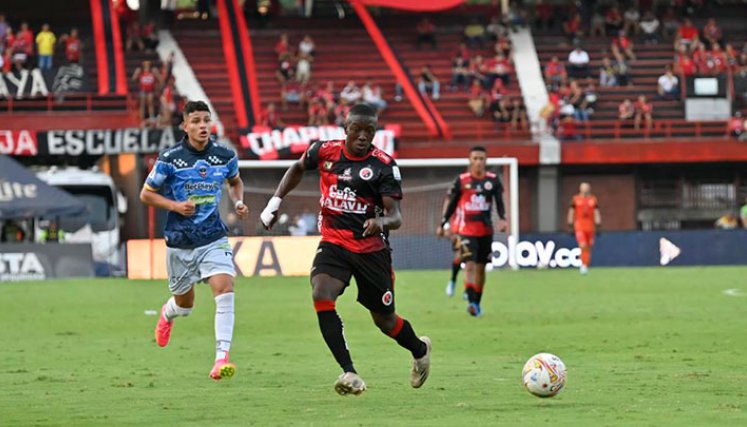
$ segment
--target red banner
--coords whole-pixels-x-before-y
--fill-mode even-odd
[[[240,142],[246,153],[251,159],[272,160],[284,158],[296,158],[303,153],[311,142],[318,140],[336,140],[345,139],[345,132],[343,128],[334,125],[322,126],[298,126],[292,125],[280,130],[275,130],[259,126],[250,129],[240,129]],[[401,128],[399,124],[388,124],[376,132],[373,143],[376,147],[395,157],[396,139],[400,136]]]
[[[403,10],[414,11],[438,11],[453,8],[462,4],[465,3],[465,0],[430,0],[426,1],[420,0],[350,0],[351,3],[359,3],[366,6],[386,7]]]

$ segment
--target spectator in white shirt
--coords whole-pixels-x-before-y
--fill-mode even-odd
[[[313,57],[315,53],[315,45],[310,35],[305,35],[301,42],[299,44],[299,53],[308,55]]]
[[[569,76],[573,78],[588,78],[590,74],[589,64],[590,60],[588,53],[582,49],[577,44],[573,51],[569,55],[568,59],[569,65],[567,69]]]
[[[374,84],[372,80],[368,79],[363,87],[362,94],[363,102],[367,103],[375,108],[380,115],[387,107],[387,102],[383,99],[381,87],[378,85]]]
[[[651,12],[647,12],[644,16],[642,20],[639,25],[642,31],[643,36],[643,40],[645,44],[657,44],[659,39],[658,34],[660,23],[657,17]]]
[[[679,99],[679,92],[678,79],[673,73],[671,66],[667,65],[665,74],[658,78],[658,84],[657,91],[660,99],[671,99],[675,100]]]
[[[351,80],[343,89],[340,94],[340,97],[343,102],[348,105],[353,105],[361,99],[362,95],[360,88],[358,88],[355,82]]]
[[[623,29],[629,34],[638,34],[639,30],[640,12],[634,7],[632,6],[624,12],[624,25]]]
[[[297,81],[303,85],[307,84],[311,77],[311,62],[313,59],[312,57],[306,54],[301,53],[298,58],[296,64],[296,77]]]

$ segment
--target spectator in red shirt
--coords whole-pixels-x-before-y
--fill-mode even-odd
[[[133,50],[133,46],[137,46],[137,49],[141,51],[145,50],[145,46],[144,42],[142,38],[142,34],[140,26],[137,20],[133,20],[128,26],[126,32],[126,51],[128,52]]]
[[[468,106],[477,117],[482,117],[484,114],[485,108],[488,102],[488,95],[486,94],[482,85],[478,80],[473,80],[468,101]]]
[[[535,4],[534,22],[536,27],[540,29],[544,28],[549,29],[554,26],[554,10],[552,5],[542,0],[537,0]]]
[[[149,120],[155,117],[155,98],[156,88],[160,81],[160,76],[154,72],[150,61],[143,61],[141,66],[136,69],[132,76],[132,80],[138,82],[139,87],[140,109],[139,107],[140,120]],[[144,116],[147,108],[148,115]]]
[[[278,60],[281,60],[285,55],[289,53],[289,48],[288,33],[282,33],[279,40],[276,44],[274,49],[277,56]]]
[[[583,35],[583,28],[582,24],[581,17],[578,13],[574,13],[569,20],[563,23],[563,30],[569,43],[573,43],[577,38],[581,38]]]
[[[166,80],[167,82],[162,92],[160,97],[159,120],[159,127],[167,127],[172,125],[173,118],[177,110],[176,102],[175,100],[176,96],[175,79],[173,75]]]
[[[722,31],[716,24],[716,20],[710,17],[707,22],[703,29],[703,37],[712,49],[714,44],[721,44],[723,41],[723,36]]]
[[[635,117],[635,112],[636,114],[635,108],[633,104],[629,99],[624,99],[618,107],[618,119],[624,121],[629,120]]]
[[[499,53],[486,65],[489,71],[489,83],[491,86],[495,79],[501,79],[504,85],[508,86],[510,79],[511,65],[504,55]]]
[[[329,112],[327,105],[322,99],[315,99],[310,105],[308,110],[309,118],[309,126],[320,126],[329,124],[328,118]]]
[[[33,33],[26,22],[22,22],[20,29],[16,36],[17,39],[20,38],[24,40],[26,47],[26,52],[29,57],[33,56],[33,51],[34,37]]]
[[[272,129],[281,129],[285,127],[283,122],[276,110],[275,103],[268,103],[266,108],[261,112],[259,120],[259,125]]]
[[[65,43],[65,55],[68,62],[72,64],[80,62],[83,46],[82,42],[78,36],[78,31],[76,28],[72,28],[69,34],[63,34],[60,39],[59,43]]]
[[[580,140],[582,135],[578,134],[578,129],[577,123],[574,117],[569,114],[561,119],[558,129],[558,136],[561,141],[565,141]]]
[[[457,51],[455,55],[461,55],[464,60],[469,61],[471,57],[471,55],[466,43],[460,41]]]
[[[469,65],[469,76],[472,81],[476,80],[480,82],[481,85],[485,86],[487,81],[485,74],[485,64],[481,55],[477,55],[471,59]]]
[[[678,28],[677,36],[675,42],[675,47],[682,45],[689,47],[693,46],[697,42],[699,42],[699,37],[697,28],[694,26],[689,18],[685,18],[682,25]]]
[[[712,74],[715,75],[719,74],[724,73],[728,70],[728,61],[726,53],[723,51],[718,43],[712,43],[712,49],[710,53],[713,64]]]
[[[496,79],[490,91],[490,98],[491,106],[495,104],[506,96],[508,92],[503,83],[501,79]]]
[[[674,69],[675,73],[680,74],[680,73],[687,77],[695,74],[697,67],[694,60],[686,53],[678,54],[675,62]]]
[[[633,50],[634,46],[633,42],[627,37],[626,32],[621,30],[616,37],[613,38],[611,46],[611,50],[614,56],[618,57],[621,53],[625,55],[631,60],[637,59]]]
[[[437,49],[437,44],[435,36],[435,26],[427,17],[423,17],[417,25],[416,28],[417,33],[416,46],[419,51],[422,44],[427,43],[431,45],[432,49]]]
[[[3,65],[4,66],[0,67],[2,72],[5,73],[10,72],[13,60],[12,57],[13,56],[12,49],[15,39],[12,29],[8,26],[5,32],[5,39],[4,37],[5,44],[2,52],[0,52],[3,56]]]
[[[638,100],[635,105],[635,112],[634,125],[635,129],[640,129],[641,121],[645,121],[646,128],[650,130],[652,127],[653,122],[652,115],[653,109],[653,105],[647,101],[645,95],[639,95]]]
[[[556,88],[560,85],[565,85],[567,80],[567,73],[565,67],[562,62],[560,62],[558,56],[553,56],[550,61],[545,67],[545,83],[552,88]]]
[[[607,34],[617,34],[623,27],[623,19],[617,7],[613,5],[607,12],[605,16],[605,25]]]

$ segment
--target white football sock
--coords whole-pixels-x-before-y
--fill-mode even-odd
[[[215,298],[216,305],[215,324],[216,348],[216,360],[225,359],[230,349],[232,339],[234,324],[234,293],[230,292],[219,295]]]
[[[192,312],[192,308],[183,308],[178,306],[175,301],[175,298],[172,296],[165,304],[166,307],[163,313],[166,320],[170,322],[175,318],[179,316],[188,316]]]

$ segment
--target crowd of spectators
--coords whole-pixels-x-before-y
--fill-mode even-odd
[[[172,52],[167,59],[162,63],[160,68],[156,67],[150,60],[143,61],[139,67],[135,69],[131,77],[132,81],[136,82],[138,87],[138,97],[139,103],[138,116],[143,126],[150,127],[168,127],[178,124],[179,118],[176,111],[180,111],[185,100],[180,96],[176,88],[176,79],[172,72],[175,56]]]
[[[578,123],[586,121],[593,113],[593,108],[583,108],[579,102],[579,86],[587,87],[596,76],[599,87],[632,86],[631,69],[637,62],[636,43],[655,44],[671,38],[675,51],[674,59],[656,80],[656,93],[646,94],[659,100],[674,101],[679,100],[684,78],[695,75],[720,75],[727,72],[733,72],[736,95],[735,103],[747,107],[747,43],[740,52],[726,37],[715,19],[711,18],[699,29],[690,17],[701,13],[704,5],[700,0],[676,0],[659,15],[647,8],[638,9],[635,2],[625,2],[625,8],[613,3],[591,10],[589,18],[584,18],[582,10],[574,7],[560,9],[541,1],[536,3],[533,17],[534,25],[539,28],[552,28],[556,23],[556,16],[567,16],[560,27],[572,47],[565,62],[555,56],[543,66],[544,79],[550,93],[550,104],[541,112],[561,139],[574,139],[578,136],[573,131]],[[618,120],[625,122],[630,121],[634,128],[651,128],[653,124],[653,104],[643,95],[636,100],[626,99],[619,104]],[[593,59],[583,46],[589,38],[608,38],[610,44],[599,54],[600,64],[595,74],[591,66]],[[590,99],[598,100],[597,93],[592,90]],[[574,87],[574,81],[580,82]]]
[[[491,18],[487,24],[477,17],[471,18],[462,30],[462,40],[451,58],[451,77],[446,82],[435,73],[430,65],[423,66],[415,78],[420,95],[436,101],[440,99],[444,90],[451,92],[462,92],[467,94],[467,107],[478,117],[488,117],[497,123],[507,123],[514,129],[528,128],[528,121],[521,97],[509,97],[508,90],[514,69],[513,60],[513,48],[507,32],[514,26],[521,25],[524,17],[517,10],[513,21],[510,17],[503,20],[496,16]],[[435,26],[429,19],[423,18],[418,26],[416,44],[418,48],[426,41],[436,46]],[[395,100],[402,100],[402,90],[398,85],[395,89]]]
[[[316,54],[316,45],[310,35],[305,35],[298,44],[296,49],[291,48],[288,34],[282,33],[274,49],[278,63],[275,76],[281,88],[280,99],[280,110],[285,111],[292,107],[305,109],[307,113],[307,124],[317,126],[334,124],[343,125],[347,113],[355,103],[364,102],[374,107],[381,115],[388,105],[384,98],[381,86],[370,77],[361,85],[352,79],[338,93],[333,81],[327,81],[323,85],[313,80],[313,65]],[[275,103],[267,103],[260,114],[259,126],[280,130],[286,126]]]
[[[4,14],[0,12],[0,69],[3,73],[20,72],[25,69],[37,68],[43,71],[50,70],[54,67],[54,57],[58,49],[64,51],[64,56],[68,64],[81,62],[83,44],[79,37],[77,29],[73,28],[67,33],[61,34],[58,39],[49,24],[45,23],[39,27],[39,31],[36,35],[27,22],[19,22],[18,27],[14,27]]]

